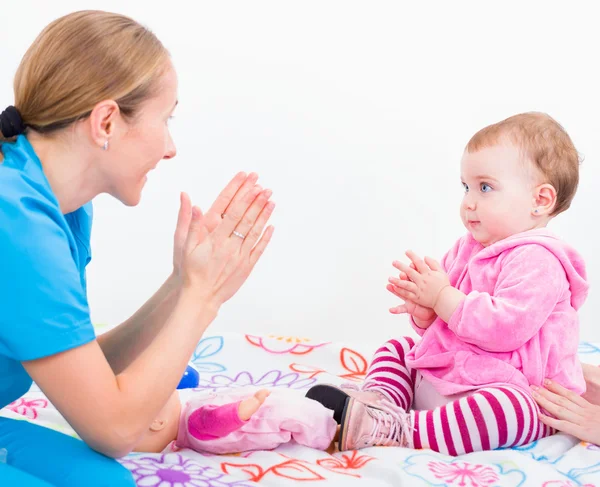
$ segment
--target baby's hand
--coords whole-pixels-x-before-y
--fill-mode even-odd
[[[409,266],[397,261],[393,262],[393,266],[408,276],[408,280],[398,279],[391,280],[389,281],[397,287],[398,296],[407,301],[411,301],[426,308],[435,308],[439,296],[444,288],[450,286],[450,282],[448,276],[443,270],[440,264],[427,256],[424,261],[411,251],[407,251],[406,254],[411,260],[413,265]]]
[[[266,398],[270,395],[270,391],[263,389],[256,392],[254,396],[245,399],[241,401],[239,406],[238,413],[240,420],[245,421],[249,420],[252,416],[260,407],[264,402]]]
[[[404,300],[404,304],[399,306],[394,307],[389,310],[391,314],[401,314],[405,313],[411,315],[416,325],[423,329],[428,328],[435,320],[438,317],[433,309],[424,307],[410,300],[403,297],[403,289],[398,286],[402,284],[398,281],[410,281],[406,273],[401,271],[399,274],[399,279],[391,276],[389,279],[390,284],[386,285],[386,289],[396,296]],[[416,268],[412,262],[409,267],[415,270]]]
[[[396,296],[404,300],[404,304],[394,307],[389,310],[391,314],[401,314],[405,313],[410,315],[417,320],[425,322],[435,320],[436,314],[433,309],[424,307],[412,301],[407,299],[402,296],[402,289],[395,285],[396,278],[391,277],[389,280],[391,282],[386,287],[386,289]]]

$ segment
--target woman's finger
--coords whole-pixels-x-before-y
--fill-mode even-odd
[[[274,226],[269,226],[265,231],[259,241],[250,252],[250,269],[252,270],[260,258],[263,254],[266,248],[270,242],[274,231]]]
[[[175,241],[178,242],[186,238],[192,216],[192,207],[190,198],[188,194],[183,191],[180,196],[180,206],[176,225],[175,236]]]
[[[173,264],[175,269],[179,271],[180,269],[183,252],[186,242],[192,217],[192,207],[190,198],[186,193],[182,192],[180,196],[180,205],[174,237],[173,258]]]
[[[186,248],[188,253],[192,252],[197,246],[208,234],[203,221],[204,217],[199,207],[193,206],[191,213],[191,220],[187,237],[186,244]]]
[[[558,419],[565,420],[575,424],[580,424],[584,418],[580,414],[581,410],[579,406],[564,398],[542,388],[532,390],[533,399],[538,403],[538,405]]]
[[[231,181],[218,197],[213,205],[214,209],[211,206],[211,211],[219,215],[223,220],[227,217],[231,211],[232,208],[239,204],[248,193],[255,188],[258,178],[258,174],[254,173],[251,173],[241,181],[241,185],[238,186],[239,182],[237,178],[245,173],[240,173]],[[218,213],[216,212],[222,210]]]
[[[233,203],[229,206],[225,215],[222,221],[215,230],[215,235],[218,241],[222,242],[231,236],[236,228],[239,224],[246,213],[262,190],[261,186],[254,185],[240,197],[236,196]],[[241,189],[238,194],[243,191]]]
[[[554,429],[574,436],[581,439],[585,436],[585,429],[578,425],[565,420],[556,419],[541,413],[539,413],[538,416],[541,422]]]
[[[253,226],[249,231],[244,241],[242,252],[246,253],[250,253],[263,233],[264,230],[276,206],[274,202],[269,201],[263,208]]]
[[[565,388],[556,382],[548,379],[544,380],[544,387],[556,395],[561,396],[565,398],[569,401],[583,408],[590,407],[590,403],[579,395]]]
[[[256,183],[258,177],[254,172],[247,176],[245,172],[240,172],[230,181],[217,197],[210,209],[209,213],[213,213],[219,216],[225,214],[228,207],[238,192],[251,177],[252,184]]]
[[[246,212],[235,230],[238,236],[243,234],[244,242],[244,246],[247,247],[250,242],[250,249],[252,248],[260,236],[265,225],[266,221],[264,218],[260,221],[263,223],[257,236],[257,230],[253,228],[260,225],[259,219],[265,208],[269,203],[269,199],[272,194],[272,190],[263,190],[256,198],[251,206]]]
[[[416,269],[419,273],[423,273],[428,271],[430,270],[429,268],[423,260],[412,251],[408,250],[405,254],[409,258]]]

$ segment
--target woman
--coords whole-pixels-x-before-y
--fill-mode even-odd
[[[586,381],[586,392],[581,397],[552,381],[546,381],[544,388],[534,388],[533,397],[541,407],[554,416],[540,415],[541,421],[551,427],[572,435],[584,441],[600,445],[600,367],[587,364],[582,364]]]
[[[48,25],[25,54],[14,79],[15,104],[0,114],[0,252],[2,263],[0,281],[0,408],[24,395],[34,380],[85,442],[25,422],[0,417],[0,448],[7,451],[7,464],[0,464],[0,485],[134,486],[130,473],[111,458],[128,454],[173,393],[201,336],[217,314],[222,304],[234,295],[247,278],[272,236],[272,226],[264,230],[275,205],[269,201],[271,192],[258,187],[256,175],[239,174],[228,184],[206,216],[183,195],[176,229],[172,275],[138,312],[118,327],[96,338],[91,324],[86,293],[85,267],[90,260],[91,200],[100,193],[108,193],[130,207],[138,204],[147,174],[160,160],[174,158],[176,151],[167,123],[177,103],[177,79],[167,51],[153,34],[130,18],[105,12],[87,11],[68,15]]]

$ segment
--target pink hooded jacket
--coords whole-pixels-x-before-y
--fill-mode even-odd
[[[440,262],[448,275],[452,285],[467,295],[466,299],[459,305],[448,324],[438,317],[426,331],[420,328],[411,320],[413,326],[422,339],[407,355],[406,362],[409,367],[418,369],[440,394],[447,396],[492,385],[511,384],[529,392],[529,385],[541,385],[546,377],[579,394],[585,391],[585,383],[577,352],[579,341],[579,325],[577,312],[587,297],[588,287],[584,262],[577,252],[545,229],[537,229],[512,236],[485,248],[469,234],[459,240]]]

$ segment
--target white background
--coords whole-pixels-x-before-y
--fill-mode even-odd
[[[170,271],[172,237],[180,190],[188,191],[204,209],[237,170],[258,171],[264,184],[274,189],[276,233],[269,249],[244,288],[223,309],[211,331],[241,331],[322,338],[381,339],[410,332],[405,318],[389,315],[388,308],[397,302],[384,288],[392,263],[407,247],[439,258],[463,232],[458,213],[462,192],[459,180],[459,162],[464,145],[477,129],[516,113],[531,110],[547,111],[566,127],[584,158],[579,192],[571,209],[553,222],[551,228],[577,248],[586,258],[592,290],[582,313],[582,339],[600,341],[595,311],[600,299],[600,258],[596,252],[600,146],[598,50],[600,35],[592,2],[402,2],[254,1],[250,2],[46,1],[21,0],[1,4],[0,107],[13,103],[12,78],[22,55],[43,27],[53,19],[76,9],[95,8],[128,14],[151,28],[171,51],[180,79],[180,104],[172,127],[179,154],[151,174],[141,205],[132,210],[107,197],[97,198],[93,245],[94,258],[89,269],[89,295],[95,322],[116,324],[126,318],[150,296]]]

